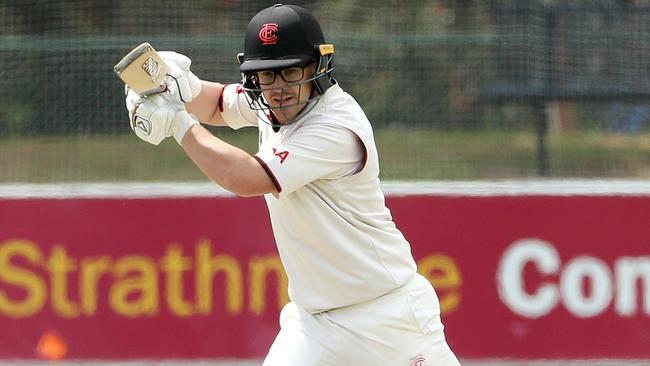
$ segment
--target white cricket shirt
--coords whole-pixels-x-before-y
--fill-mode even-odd
[[[395,226],[380,189],[378,157],[371,125],[358,103],[337,85],[330,87],[309,112],[298,121],[274,131],[270,125],[261,121],[253,122],[255,113],[249,109],[239,86],[235,84],[226,87],[222,96],[222,116],[231,127],[238,128],[249,125],[257,125],[260,133],[259,151],[255,156],[273,180],[279,192],[277,196],[269,194],[265,196],[280,257],[288,276],[290,297],[292,301],[313,313],[360,303],[376,298],[406,283],[416,273],[416,265],[412,256],[409,243]]]

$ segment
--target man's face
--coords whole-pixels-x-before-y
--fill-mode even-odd
[[[270,107],[273,108],[273,112],[277,120],[282,124],[286,124],[294,119],[306,105],[306,103],[310,98],[312,90],[312,82],[302,83],[314,75],[316,66],[313,62],[304,67],[296,67],[275,71],[261,71],[256,74],[261,85],[264,96]]]

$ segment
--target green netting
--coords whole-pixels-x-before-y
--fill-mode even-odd
[[[504,179],[537,177],[650,178],[650,1],[431,1],[295,1],[309,9],[320,19],[327,39],[336,45],[335,74],[341,85],[359,101],[374,124],[383,167],[382,179]],[[133,47],[146,40],[159,50],[172,49],[192,57],[194,73],[205,79],[227,82],[239,81],[235,54],[243,49],[243,31],[252,14],[274,2],[260,1],[14,1],[0,1],[0,182],[204,180],[171,139],[158,148],[141,143],[129,130],[120,81],[112,74],[112,66]],[[213,129],[214,134],[255,153],[256,132]]]

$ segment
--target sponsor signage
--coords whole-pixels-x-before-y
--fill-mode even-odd
[[[210,197],[136,198],[0,199],[0,358],[94,359],[231,358],[263,358],[278,329],[278,313],[287,300],[287,281],[276,250],[263,198]],[[421,273],[435,285],[440,299],[448,341],[461,358],[545,358],[568,359],[601,358],[650,358],[650,196],[580,196],[510,195],[498,196],[394,195],[386,200],[397,224],[411,243]]]

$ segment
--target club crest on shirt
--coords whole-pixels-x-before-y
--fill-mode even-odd
[[[410,359],[413,361],[410,364],[410,366],[426,366],[430,365],[426,362],[426,360],[424,356],[420,354],[421,355],[418,355],[414,358]]]

